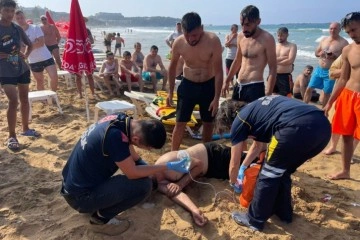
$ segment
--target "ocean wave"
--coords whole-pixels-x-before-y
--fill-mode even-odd
[[[329,29],[321,29],[322,32],[329,32]]]
[[[301,56],[307,58],[311,58],[316,59],[314,52],[315,51],[310,51],[302,50],[298,49],[297,54],[297,56]]]
[[[168,29],[152,29],[148,28],[150,29],[142,28],[132,28],[133,31],[136,32],[154,33],[170,33],[175,31]]]

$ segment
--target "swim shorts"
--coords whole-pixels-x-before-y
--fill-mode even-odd
[[[344,88],[341,93],[336,102],[335,107],[335,111],[332,122],[332,132],[337,134],[344,135],[350,135],[360,141],[360,92],[355,92],[348,89]]]
[[[104,39],[104,45],[107,46],[111,46],[111,40],[108,40]]]
[[[134,76],[136,75],[131,74],[131,82],[138,82],[139,79]],[[126,75],[125,74],[121,74],[120,77],[120,78],[122,82],[126,82]]]
[[[200,105],[200,114],[202,122],[212,122],[214,118],[211,114],[211,111],[208,111],[210,104],[213,100],[215,95],[215,79],[214,77],[207,81],[198,83],[191,81],[185,78],[184,77],[177,90],[178,99],[176,113],[176,122],[186,122],[190,121],[191,115],[196,104]]]
[[[0,81],[1,85],[5,85],[7,84],[11,85],[24,84],[29,84],[31,80],[30,75],[30,70],[27,71],[23,74],[17,77],[0,77]]]
[[[46,46],[50,52],[51,54],[54,49],[58,49],[59,48],[58,44],[53,44],[55,45]]]
[[[238,82],[235,84],[233,92],[232,97],[233,100],[242,101],[249,103],[261,97],[265,96],[265,86],[263,81],[261,80],[262,81],[258,81],[245,84],[239,84]]]
[[[121,48],[121,43],[116,43],[115,46],[115,48]]]
[[[335,80],[330,79],[329,76],[329,69],[325,68],[317,67],[313,73],[310,80],[308,87],[311,88],[321,89],[323,90],[325,94],[331,94],[332,91],[335,83]]]
[[[144,81],[148,81],[150,82],[152,81],[151,77],[151,73],[153,72],[148,72],[144,71],[143,73],[142,71],[142,77]],[[163,74],[162,76],[159,72],[156,72],[156,79],[158,79],[159,80],[163,78]]]
[[[293,81],[291,73],[278,73],[276,77],[276,81],[273,92],[283,96],[286,96],[291,97],[292,95]]]
[[[53,58],[51,58],[47,59],[47,60],[34,63],[29,64],[32,72],[43,72],[44,69],[49,66],[54,65],[55,65],[55,62]]]

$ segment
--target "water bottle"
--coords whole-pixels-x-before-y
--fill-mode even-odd
[[[191,162],[191,160],[190,156],[186,150],[179,150],[177,155],[177,159],[182,160],[186,159],[185,165],[184,167],[189,171],[190,166]]]

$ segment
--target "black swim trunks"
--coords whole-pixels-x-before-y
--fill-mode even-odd
[[[115,46],[115,48],[121,48],[122,44],[121,46],[121,43],[116,43]]]
[[[293,81],[291,73],[278,73],[276,79],[276,81],[273,92],[283,96],[288,96],[288,97],[292,95]]]
[[[249,103],[260,98],[261,97],[265,96],[265,86],[263,81],[258,81],[260,82],[254,82],[240,85],[238,82],[235,84],[233,92],[232,97],[233,100],[242,101]]]
[[[191,115],[196,104],[199,104],[200,108],[200,114],[202,122],[212,122],[214,118],[211,114],[211,111],[208,111],[210,104],[213,100],[215,95],[215,78],[211,78],[211,79],[205,82],[197,83],[189,80],[184,77],[177,90],[178,99],[176,113],[176,122],[186,122],[190,121]]]
[[[59,48],[58,44],[54,44],[54,45],[47,46],[46,44],[46,46],[50,52],[51,54],[54,49],[58,49]]]
[[[107,46],[111,46],[111,40],[108,40],[104,39],[104,45]]]
[[[207,151],[208,159],[208,170],[204,177],[210,178],[225,179],[229,179],[229,165],[231,157],[231,147],[213,142],[209,142],[204,144],[205,147]],[[245,153],[242,153],[241,160],[245,159],[246,155]]]
[[[30,67],[32,72],[43,72],[44,69],[49,66],[54,65],[55,65],[55,62],[53,58],[52,57],[48,59],[47,60],[34,63],[29,64]]]

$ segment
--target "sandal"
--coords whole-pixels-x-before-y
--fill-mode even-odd
[[[20,145],[17,139],[13,137],[11,137],[7,140],[6,144],[8,148],[9,149],[13,151],[16,151],[20,149]]]
[[[28,129],[28,130],[20,134],[20,135],[24,136],[33,137],[39,137],[42,135],[34,129]]]

